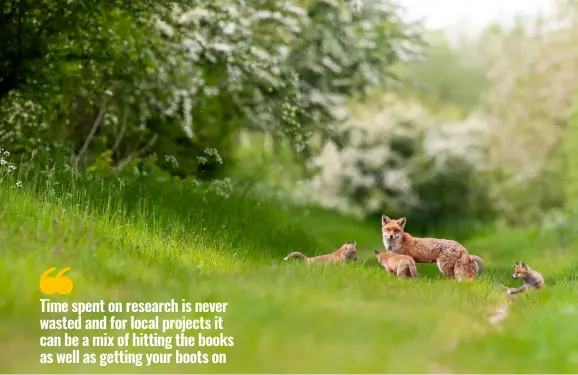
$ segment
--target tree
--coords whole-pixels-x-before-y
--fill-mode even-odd
[[[332,107],[343,98],[366,91],[369,87],[390,82],[389,67],[400,58],[417,39],[410,27],[397,18],[396,9],[385,0],[366,1],[362,11],[356,12],[343,1],[313,1],[302,4],[292,0],[217,0],[180,1],[162,3],[146,2],[70,0],[64,4],[47,0],[3,3],[6,22],[1,25],[6,47],[0,53],[3,92],[0,96],[0,112],[6,115],[0,122],[0,140],[6,142],[8,133],[15,144],[17,139],[41,139],[37,143],[62,141],[72,147],[74,160],[90,164],[101,155],[119,168],[133,159],[157,152],[160,165],[179,175],[196,174],[209,178],[223,175],[225,165],[232,165],[232,153],[240,128],[264,132],[292,141],[298,151],[303,149],[310,134],[324,134],[333,116]],[[37,112],[36,121],[30,121],[30,113],[19,110],[32,103]]]

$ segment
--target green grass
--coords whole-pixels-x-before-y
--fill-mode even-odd
[[[554,234],[536,229],[498,232],[471,239],[465,243],[471,253],[484,257],[486,273],[474,284],[442,279],[435,265],[418,265],[418,280],[402,281],[391,278],[377,264],[371,250],[381,248],[379,223],[360,222],[329,211],[289,207],[236,195],[228,199],[199,193],[193,189],[145,180],[123,186],[117,183],[80,179],[47,184],[29,180],[19,189],[9,182],[0,183],[0,272],[2,279],[0,307],[0,372],[52,372],[65,373],[88,372],[284,373],[288,372],[325,373],[443,372],[490,373],[575,373],[578,369],[578,290],[576,286],[578,255],[572,248],[558,248]],[[71,295],[49,297],[59,301],[150,301],[179,300],[228,302],[223,334],[234,337],[233,348],[174,348],[184,352],[227,353],[227,364],[129,366],[67,365],[40,365],[40,352],[67,352],[71,349],[39,348],[40,301],[39,276],[45,269],[71,267],[67,275],[75,282]],[[295,249],[310,255],[331,251],[347,240],[357,242],[362,261],[338,266],[308,266],[295,262],[282,262],[283,256]],[[543,273],[548,283],[545,290],[511,299],[505,296],[494,281],[517,287],[519,283],[510,278],[514,260],[523,260]],[[501,303],[511,300],[510,313],[500,326],[493,326],[486,320]],[[214,315],[189,313],[188,318]],[[100,350],[80,347],[81,353]],[[180,319],[182,313],[164,315]],[[84,317],[97,318],[103,314],[88,314]],[[412,231],[409,217],[407,231]]]

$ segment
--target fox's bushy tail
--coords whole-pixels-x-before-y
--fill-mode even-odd
[[[417,271],[415,263],[410,263],[408,266],[411,279],[412,278],[416,278],[417,276]]]
[[[478,256],[474,255],[470,255],[471,260],[474,262],[474,268],[476,272],[476,275],[481,275],[483,271],[483,260]]]
[[[292,252],[284,258],[284,260],[295,259],[299,259],[304,261],[308,261],[306,260],[310,259],[300,252],[296,251]]]

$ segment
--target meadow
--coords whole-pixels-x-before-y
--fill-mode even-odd
[[[551,0],[552,14],[525,14],[504,23],[497,18],[472,35],[465,27],[437,30],[405,18],[404,1],[197,0],[141,1],[3,1],[0,13],[0,343],[0,373],[578,373],[578,225],[578,165],[574,162],[578,141],[578,99],[576,89],[578,66],[578,2]],[[199,331],[205,336],[232,338],[233,346],[156,347],[91,345],[91,337],[124,337],[125,332],[105,326],[92,330],[42,331],[40,320],[79,317],[73,312],[42,312],[41,298],[56,302],[195,302],[228,303],[226,312],[184,311],[157,314],[163,319],[207,319],[213,326]],[[407,218],[406,231],[415,236],[455,239],[484,261],[484,273],[472,283],[445,279],[434,264],[418,264],[416,280],[396,280],[378,264],[373,251],[382,248],[380,215]],[[282,260],[293,250],[312,256],[332,252],[348,241],[356,241],[360,260],[325,266]],[[501,284],[517,288],[523,281],[511,279],[515,262],[523,261],[545,277],[545,289],[512,296],[506,294]],[[49,268],[66,269],[73,286],[71,294],[45,296],[39,278]],[[172,363],[113,364],[106,354],[173,354]],[[83,313],[84,320],[154,319],[157,313],[108,311]],[[80,336],[79,347],[44,346],[42,336]],[[207,354],[210,363],[176,364],[176,352]],[[81,353],[77,363],[56,363],[56,354]],[[151,330],[131,330],[131,334],[157,333]],[[198,338],[197,327],[184,333]],[[222,316],[222,330],[214,326]]]
[[[117,373],[147,372],[194,373],[415,373],[419,372],[502,373],[575,373],[578,369],[578,338],[576,334],[578,257],[573,240],[561,245],[559,232],[535,228],[480,232],[462,241],[471,253],[484,258],[485,273],[474,283],[460,283],[442,278],[435,265],[419,264],[417,280],[394,280],[377,264],[372,249],[381,249],[379,220],[361,221],[316,207],[289,207],[273,200],[258,199],[246,193],[235,193],[228,198],[204,193],[193,187],[144,177],[126,185],[115,179],[34,176],[23,180],[23,187],[18,187],[9,179],[0,183],[0,271],[2,278],[0,310],[1,347],[0,372]],[[169,299],[229,303],[224,318],[224,334],[234,338],[234,346],[223,348],[196,348],[208,353],[218,352],[227,354],[227,364],[121,366],[39,364],[40,352],[59,352],[56,348],[40,348],[39,335],[40,303],[39,276],[48,267],[72,267],[67,275],[75,282],[71,295],[49,297],[59,301],[164,301]],[[313,266],[281,260],[289,252],[296,249],[310,255],[333,251],[346,241],[357,241],[360,261],[336,266]],[[522,281],[511,279],[514,261],[524,260],[546,278],[546,289],[510,298],[495,282],[517,287]],[[504,303],[508,305],[502,321],[492,325],[490,318]],[[411,217],[405,229],[411,233]]]

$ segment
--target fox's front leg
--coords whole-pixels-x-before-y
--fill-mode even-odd
[[[520,293],[524,292],[528,290],[528,286],[525,284],[520,287],[516,288],[508,288],[506,291],[506,293],[511,295]]]

